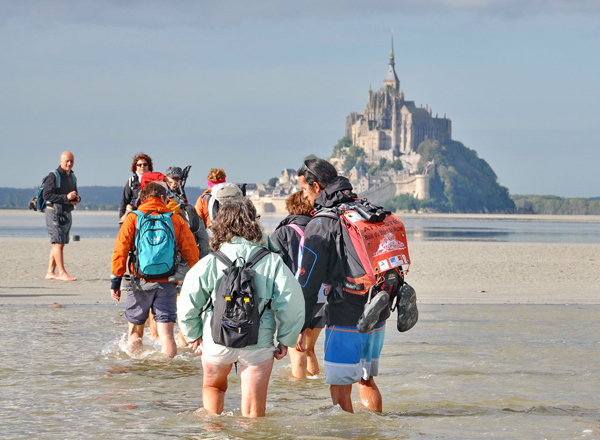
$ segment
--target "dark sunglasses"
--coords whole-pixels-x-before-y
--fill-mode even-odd
[[[317,178],[317,174],[310,168],[306,162],[305,160],[299,171],[299,174],[303,174],[304,172],[308,171],[316,178]]]
[[[148,163],[138,163],[137,166],[140,167],[148,166]]]

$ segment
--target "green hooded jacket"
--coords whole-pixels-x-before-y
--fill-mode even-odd
[[[270,307],[265,310],[260,321],[258,343],[244,348],[251,349],[274,347],[274,336],[277,328],[277,341],[286,346],[295,346],[304,322],[305,310],[304,297],[299,283],[278,254],[271,253],[260,260],[253,268],[256,272],[254,279],[259,298],[259,311],[263,310],[271,299]],[[214,303],[217,288],[226,266],[212,255],[208,255],[191,268],[185,277],[178,303],[178,321],[184,337],[188,343],[202,337],[204,344],[214,344],[211,331],[212,306],[204,314],[200,313],[211,295]],[[235,236],[231,241],[222,244],[220,250],[232,261],[239,257],[249,260],[262,245]],[[273,251],[277,250],[265,235],[268,248]],[[279,321],[278,328],[275,318]]]

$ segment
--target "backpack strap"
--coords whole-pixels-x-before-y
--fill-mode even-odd
[[[268,254],[272,253],[269,249],[262,247],[262,248],[258,250],[250,260],[246,263],[246,267],[250,268],[252,267],[259,262],[262,258]]]
[[[272,252],[264,247],[257,251],[254,255],[246,264],[246,267],[250,268],[256,264],[260,260],[265,256]],[[222,251],[218,251],[210,253],[220,261],[230,267],[234,264]],[[205,305],[201,310],[200,314],[204,313],[209,307],[213,305],[212,294]],[[272,300],[272,297],[260,313],[259,316],[261,319],[263,315],[267,308],[269,308]]]
[[[259,251],[257,251],[254,255],[245,265],[246,267],[250,268],[254,266],[260,260],[265,256],[272,252],[266,248],[262,247]],[[214,256],[220,261],[229,267],[234,264],[223,252],[219,251],[215,251],[210,254]]]
[[[304,232],[300,226],[296,224],[289,224],[285,226],[287,226],[293,229],[299,234],[301,238],[300,243],[300,248],[302,249],[304,248],[305,236]]]
[[[247,262],[246,267],[250,268],[252,267],[259,262],[262,258],[271,253],[272,252],[268,249],[263,247],[257,251],[251,259]],[[259,316],[261,319],[263,315],[267,308],[270,308],[272,300],[272,296],[268,302],[260,313]]]
[[[52,172],[55,176],[55,184],[56,188],[60,188],[61,182],[61,180],[59,172],[55,169],[53,169]]]
[[[335,232],[335,247],[338,258],[336,264],[336,265],[332,270],[337,271],[346,279],[346,274],[344,268],[343,262],[346,258],[343,243],[343,230],[340,207],[339,206],[332,208],[322,208],[314,214],[313,218],[320,217],[325,217],[337,221],[337,226]],[[343,283],[339,286],[343,285]]]
[[[220,261],[229,267],[233,265],[233,263],[223,252],[219,251],[215,251],[215,252],[210,253],[214,256]]]

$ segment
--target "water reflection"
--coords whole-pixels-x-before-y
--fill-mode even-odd
[[[424,218],[408,218],[403,220],[406,227],[409,240],[438,241],[479,241],[512,242],[559,243],[600,243],[600,223],[578,223],[543,221],[511,221],[490,219],[486,220],[449,219],[441,218],[434,219]]]

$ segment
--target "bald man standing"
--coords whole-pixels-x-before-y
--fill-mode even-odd
[[[72,170],[74,163],[74,155],[68,151],[61,153],[60,164],[57,170],[59,182],[54,172],[50,172],[44,184],[43,198],[47,203],[45,214],[46,225],[52,246],[50,253],[48,270],[45,278],[49,280],[77,281],[65,271],[63,253],[64,245],[68,243],[72,220],[71,212],[81,199],[77,192],[77,182]]]

